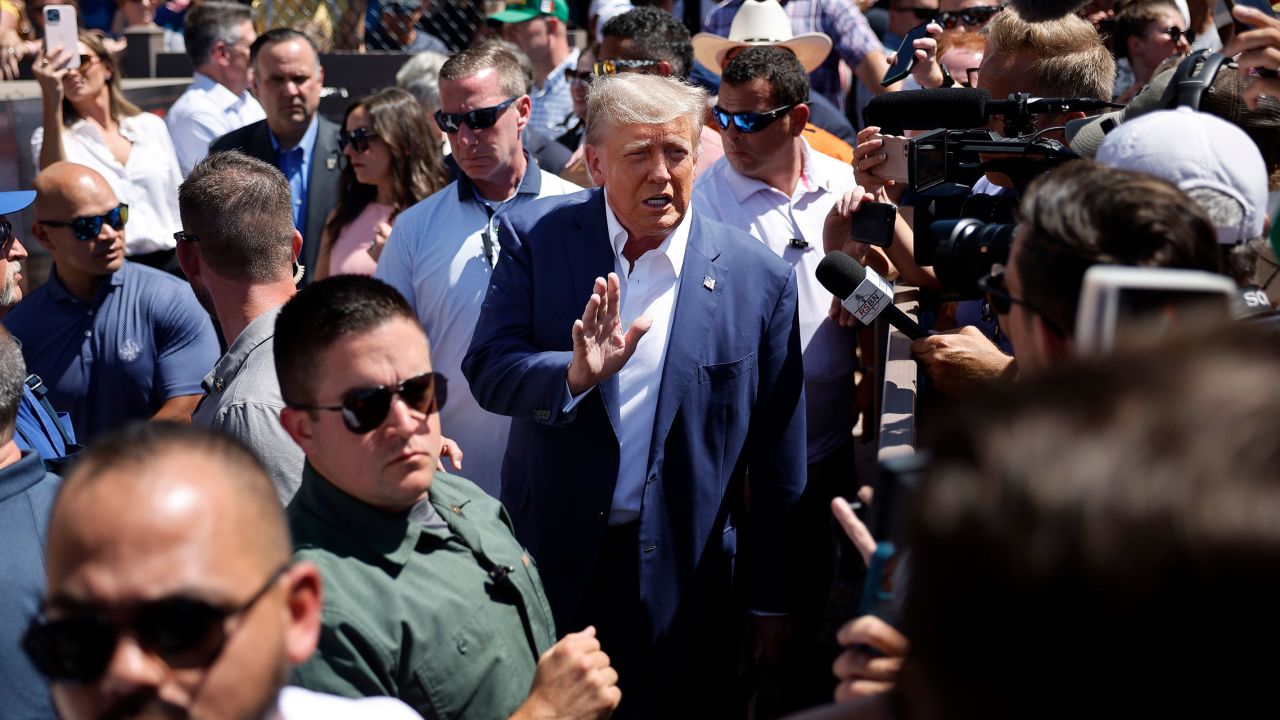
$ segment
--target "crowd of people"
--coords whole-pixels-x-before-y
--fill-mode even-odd
[[[38,171],[31,190],[0,192],[0,570],[0,716],[18,718],[750,718],[1009,717],[1205,710],[1253,702],[1253,667],[1187,659],[1188,619],[1210,617],[1204,642],[1234,658],[1271,637],[1279,444],[1271,431],[1280,359],[1280,267],[1269,239],[1280,169],[1280,20],[1244,6],[1219,14],[1207,0],[1093,0],[1046,12],[1040,3],[987,0],[583,2],[515,0],[487,9],[488,32],[464,42],[429,35],[417,0],[333,4],[330,34],[262,23],[263,7],[208,0],[177,8],[195,77],[162,119],[129,102],[111,38],[84,30],[76,46],[33,49],[44,117],[29,146]],[[880,341],[895,282],[919,288],[921,325],[908,345],[919,372],[916,453],[871,473]],[[386,86],[324,118],[322,52],[358,33],[343,17],[378,12],[412,54]],[[1139,279],[1114,332],[1099,343],[1098,272],[1120,266]],[[49,277],[36,288],[21,274],[31,240],[53,259]],[[954,126],[948,108],[973,97],[988,103],[983,121]],[[831,284],[831,261],[858,270],[847,293]],[[1187,287],[1219,289],[1189,310],[1173,303]],[[30,235],[9,221],[30,208]]]

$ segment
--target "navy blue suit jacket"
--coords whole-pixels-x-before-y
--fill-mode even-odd
[[[789,579],[794,509],[806,479],[805,420],[796,282],[792,269],[751,236],[694,214],[680,278],[655,419],[639,529],[640,590],[650,641],[674,649],[694,643],[711,615],[732,616],[733,574],[749,481],[750,505],[761,511],[742,539],[750,584],[747,600],[756,611],[790,610],[793,586]],[[617,478],[619,409],[616,376],[599,385],[569,413],[562,412],[567,400],[566,374],[572,353],[571,329],[590,297],[595,279],[615,270],[601,189],[539,200],[505,215],[499,234],[502,249],[463,369],[482,408],[513,418],[502,474],[503,498],[519,538],[537,561],[561,633],[579,610],[596,565]]]

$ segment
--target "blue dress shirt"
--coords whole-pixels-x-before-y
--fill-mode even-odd
[[[297,230],[305,237],[308,200],[309,177],[318,130],[318,119],[314,114],[308,128],[297,145],[289,149],[282,148],[274,133],[268,128],[268,134],[276,155],[275,165],[285,176],[289,183],[293,199],[293,221]]]

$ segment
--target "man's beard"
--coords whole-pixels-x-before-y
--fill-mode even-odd
[[[17,304],[18,286],[16,275],[21,269],[20,262],[16,261],[12,261],[7,264],[6,276],[3,291],[0,291],[0,309],[7,309]]]

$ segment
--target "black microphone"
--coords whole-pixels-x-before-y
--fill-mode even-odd
[[[912,340],[924,337],[927,333],[914,321],[894,305],[892,286],[871,269],[865,268],[850,256],[840,251],[833,251],[826,255],[816,269],[816,277],[824,287],[842,300],[842,305],[865,325],[870,325],[878,316],[882,316],[892,325]]]
[[[871,99],[864,111],[864,118],[867,125],[872,125],[896,132],[901,130],[968,129],[986,126],[988,113],[986,106],[991,100],[990,94],[984,90],[971,88],[939,88],[933,89],[904,91],[882,94]]]
[[[1029,97],[1023,102],[1016,100],[991,100],[986,103],[985,110],[989,115],[1002,115],[1012,112],[1025,112],[1032,115],[1047,114],[1058,114],[1066,112],[1090,112],[1103,109],[1124,107],[1122,105],[1094,98],[1080,97],[1057,97],[1051,98]]]
[[[1009,5],[1025,20],[1029,22],[1036,22],[1056,19],[1075,12],[1087,4],[1087,0],[1010,0]]]

